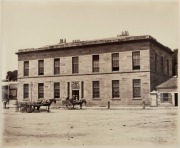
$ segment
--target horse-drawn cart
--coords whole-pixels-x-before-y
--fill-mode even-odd
[[[82,109],[82,104],[84,103],[86,106],[86,100],[84,99],[78,100],[66,98],[66,100],[62,100],[62,104],[63,108],[68,109],[74,109],[75,104],[76,105],[80,105],[80,109]]]
[[[18,102],[15,104],[17,107],[19,111],[24,112],[31,113],[35,111],[36,108],[39,113],[39,111],[41,106],[45,106],[48,107],[47,112],[49,112],[51,104],[52,104],[52,102],[56,103],[56,100],[54,99],[49,99],[47,100],[42,100],[35,102],[19,102],[18,104]]]

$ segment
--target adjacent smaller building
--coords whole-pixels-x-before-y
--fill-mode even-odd
[[[158,106],[178,106],[178,80],[177,76],[175,76],[171,78],[170,79],[163,83],[158,86],[157,87],[157,98]]]
[[[6,99],[15,100],[17,99],[17,86],[18,82],[16,81],[12,81],[8,82],[8,80],[3,80],[2,83],[2,100],[8,100]]]

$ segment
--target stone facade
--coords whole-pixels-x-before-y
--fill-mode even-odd
[[[121,41],[96,44],[79,46],[70,46],[62,48],[56,47],[58,48],[39,50],[21,50],[17,53],[18,55],[18,78],[19,82],[18,87],[18,100],[29,100],[36,101],[38,98],[38,83],[44,83],[44,99],[54,98],[54,82],[60,82],[60,98],[56,98],[59,100],[65,99],[68,95],[68,81],[70,85],[69,92],[70,98],[72,95],[72,83],[76,81],[79,85],[79,98],[82,98],[82,94],[87,101],[87,105],[105,106],[109,100],[112,105],[141,105],[144,100],[148,105],[150,102],[150,92],[156,88],[156,86],[168,79],[172,74],[172,52],[164,46],[158,43],[151,38],[145,38],[140,40]],[[166,64],[164,64],[164,73],[159,72],[159,58],[157,58],[157,71],[155,71],[154,66],[154,53],[169,60],[169,76],[167,73]],[[132,70],[132,51],[140,51],[140,70]],[[140,90],[141,88],[141,96],[137,98],[133,98],[133,79],[140,79],[141,81]],[[119,80],[119,88],[120,96],[117,98],[112,98],[112,80]],[[112,71],[112,53],[119,53],[119,71]],[[99,55],[99,73],[92,72],[92,55]],[[79,66],[79,73],[75,74],[72,74],[72,57],[78,57],[79,59],[78,68]],[[95,99],[93,96],[93,91],[92,82],[94,81],[99,81],[99,87],[100,97]],[[54,73],[54,59],[59,57],[60,61],[60,74],[56,75]],[[38,60],[44,60],[44,75],[38,76]],[[29,76],[24,76],[24,61],[29,61]],[[29,84],[29,98],[24,99],[24,84]],[[83,89],[82,86],[82,81],[83,83]]]

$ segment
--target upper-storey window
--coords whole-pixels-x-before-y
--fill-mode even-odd
[[[112,71],[119,71],[119,53],[113,53],[112,56]]]
[[[60,59],[58,58],[59,59],[54,59],[54,74],[60,74]]]
[[[79,72],[78,65],[78,57],[72,57],[72,73],[78,73]]]
[[[99,72],[99,55],[93,55],[93,72]]]
[[[134,51],[136,52],[132,52],[132,60],[133,70],[141,69],[140,68],[140,51]]]
[[[155,71],[157,71],[157,54],[155,52],[154,57],[154,63]]]
[[[162,75],[164,71],[164,65],[163,67],[164,61],[163,57],[161,57],[161,71]]]
[[[169,60],[167,58],[167,75],[169,75]]]
[[[24,61],[24,76],[29,76],[29,61]]]
[[[44,75],[44,60],[39,60],[38,63],[39,61],[38,66],[38,71],[39,69],[38,74],[40,75]]]

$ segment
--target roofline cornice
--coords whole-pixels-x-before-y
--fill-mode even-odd
[[[137,41],[141,41],[148,40],[152,42],[158,46],[164,49],[171,54],[175,53],[169,48],[158,42],[156,39],[149,35],[144,35],[142,36],[127,36],[112,38],[103,39],[95,40],[83,41],[75,42],[63,43],[54,45],[44,46],[46,47],[35,48],[19,49],[17,53],[16,53],[17,55],[25,53],[36,52],[47,51],[57,49],[75,48],[76,47],[90,46],[97,45],[105,44],[122,43]]]

